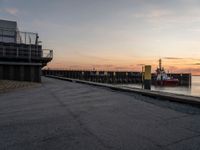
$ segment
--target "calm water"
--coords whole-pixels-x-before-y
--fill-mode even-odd
[[[200,98],[200,76],[192,76],[192,83],[191,87],[177,86],[179,87],[168,87],[152,86],[151,89],[153,90],[167,92],[182,94],[186,95],[199,96]],[[142,88],[141,84],[130,84],[126,85],[122,85],[128,87],[132,88],[130,87]]]

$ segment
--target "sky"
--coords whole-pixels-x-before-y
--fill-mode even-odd
[[[163,59],[163,65],[167,71],[174,72],[191,72],[195,75],[200,74],[200,0],[0,0],[0,19],[13,20],[18,22],[19,30],[35,32],[39,33],[43,48],[54,49],[54,58],[52,62],[48,64],[48,68],[69,69],[86,69],[107,70],[119,70],[140,71],[142,65],[153,65],[153,72],[158,65],[158,59]]]

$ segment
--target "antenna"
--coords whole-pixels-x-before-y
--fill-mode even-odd
[[[161,71],[162,67],[162,61],[163,60],[159,59],[159,68]]]

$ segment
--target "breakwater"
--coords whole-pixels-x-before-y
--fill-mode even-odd
[[[86,71],[78,70],[51,70],[47,69],[49,70],[42,70],[42,74],[45,76],[47,75],[51,75],[56,76],[82,80],[96,82],[103,83],[118,84],[122,83],[123,84],[138,83],[142,83],[142,72],[134,72],[116,71],[96,71],[84,70]],[[186,86],[190,86],[191,84],[191,74],[189,73],[177,73],[175,74],[167,74],[170,76],[179,79],[180,83],[180,85]],[[152,84],[155,84],[156,76],[156,74],[152,74]]]

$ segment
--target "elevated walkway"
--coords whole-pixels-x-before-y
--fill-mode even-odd
[[[21,62],[36,63],[40,63],[43,65],[41,66],[46,66],[48,62],[50,62],[53,58],[53,50],[45,49],[41,49],[43,48],[39,45],[34,45],[11,43],[6,43],[0,42],[0,65],[2,61],[3,62],[17,62],[15,63]]]
[[[0,20],[0,80],[16,80],[23,81],[40,82],[41,80],[41,68],[47,65],[47,63],[51,61],[53,58],[53,50],[46,49],[42,49],[41,41],[39,41],[39,37],[37,33],[27,32],[22,32],[18,30],[17,23],[12,21],[2,20]]]

